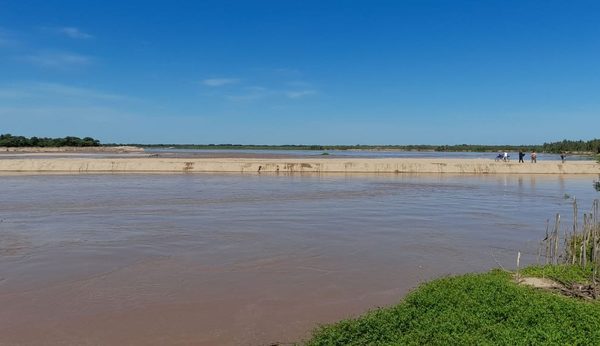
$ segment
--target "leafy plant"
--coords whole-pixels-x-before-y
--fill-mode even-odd
[[[323,345],[516,345],[557,344],[583,345],[600,344],[600,304],[565,297],[516,284],[509,273],[495,270],[485,274],[473,274],[439,279],[420,286],[396,306],[374,310],[358,318],[345,320],[335,324],[319,328],[305,344],[310,346]]]

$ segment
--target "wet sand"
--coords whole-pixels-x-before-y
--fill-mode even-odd
[[[591,183],[598,176],[524,175],[386,175],[382,176],[292,175],[136,174],[86,175],[20,175],[0,177],[0,318],[0,344],[97,345],[129,344],[134,345],[261,345],[302,340],[319,323],[331,322],[399,301],[412,288],[426,280],[448,274],[487,270],[499,263],[512,268],[518,250],[523,253],[523,264],[535,261],[536,245],[544,233],[545,220],[557,212],[563,213],[565,226],[569,221],[571,201],[564,194],[578,197],[582,211],[598,196]]]
[[[160,157],[100,158],[78,158],[48,158],[26,159],[20,158],[0,159],[0,172],[58,172],[81,173],[104,173],[127,172],[133,173],[156,172],[176,172],[259,173],[448,173],[475,174],[600,174],[600,164],[595,161],[571,161],[564,163],[557,161],[547,161],[535,163],[499,162],[489,159],[454,159],[422,158],[415,159],[383,158],[276,158],[164,158]]]

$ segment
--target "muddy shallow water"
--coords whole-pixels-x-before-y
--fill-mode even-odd
[[[518,250],[524,252],[524,262],[536,262],[536,245],[543,235],[546,219],[561,211],[565,225],[569,224],[572,196],[580,200],[580,210],[587,210],[599,195],[592,187],[593,176],[554,176],[352,175],[280,175],[123,175],[56,175],[0,176],[0,344],[207,344],[255,345],[302,340],[319,323],[330,322],[399,301],[408,290],[425,280],[442,275],[487,270],[497,263],[512,267]]]

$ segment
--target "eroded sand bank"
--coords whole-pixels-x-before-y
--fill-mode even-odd
[[[558,161],[547,161],[535,163],[501,162],[483,159],[423,159],[387,158],[383,159],[301,158],[264,159],[258,158],[247,159],[231,158],[196,158],[192,159],[180,158],[86,158],[0,159],[0,172],[56,172],[71,173],[156,172],[212,172],[235,173],[260,173],[264,172],[281,173],[436,173],[493,174],[600,174],[600,164],[594,161],[569,161],[565,163]]]

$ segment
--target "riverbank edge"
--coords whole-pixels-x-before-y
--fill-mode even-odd
[[[140,147],[130,146],[99,146],[77,147],[73,146],[51,147],[4,147],[0,146],[0,153],[143,153],[144,149]]]
[[[547,161],[535,163],[500,162],[484,159],[408,159],[388,158],[382,159],[306,158],[273,159],[195,158],[48,158],[0,158],[0,172],[13,173],[26,172],[87,173],[257,173],[371,173],[387,174],[394,173],[414,173],[491,174],[600,174],[600,163],[593,161],[571,161],[564,163],[557,161]]]
[[[412,291],[396,305],[370,311],[360,316],[321,326],[313,331],[311,338],[299,344],[307,346],[334,345],[403,344],[443,345],[453,344],[597,344],[600,340],[600,302],[585,300],[562,295],[548,288],[532,287],[524,281],[524,277],[498,269],[486,273],[466,274],[436,279],[422,284]],[[537,266],[533,266],[522,271],[532,276],[526,278],[541,278],[554,283],[575,278],[577,282],[587,280],[577,266],[560,266],[556,269]],[[548,277],[539,274],[548,271],[557,275]]]

